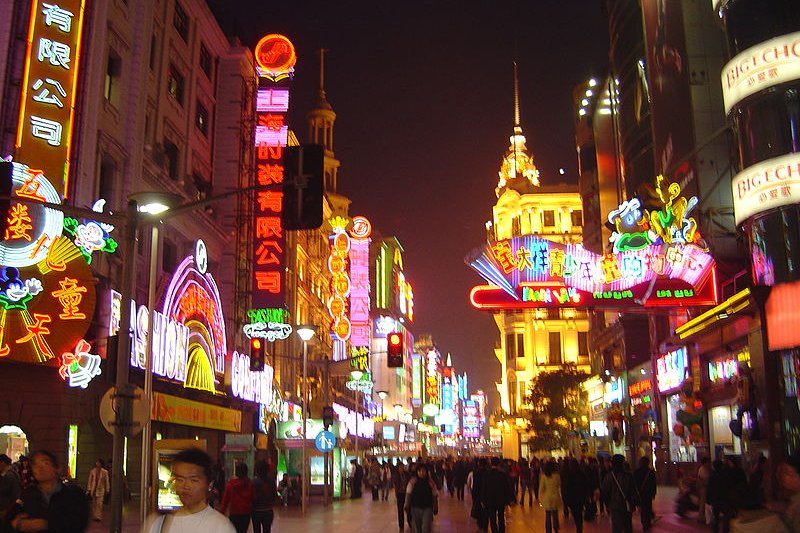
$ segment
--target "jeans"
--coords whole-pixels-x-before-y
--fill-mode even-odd
[[[455,488],[456,492],[456,496],[458,500],[463,501],[464,499],[465,487],[463,483],[459,483],[461,484],[456,484]]]
[[[251,518],[250,514],[234,515],[230,515],[230,520],[233,524],[235,529],[236,529],[237,533],[247,533],[250,523]]]
[[[526,492],[528,493],[528,502],[532,507],[533,492],[530,481],[526,482],[523,481],[521,484],[520,493],[520,505],[521,503],[524,507],[524,503]]]
[[[431,525],[433,517],[433,508],[423,508],[411,507],[411,516],[413,520],[413,530],[417,533],[431,533]]]
[[[505,533],[505,514],[504,516],[505,506],[500,506],[498,507],[487,507],[486,509],[488,516],[489,525],[492,533]]]
[[[274,510],[265,510],[263,511],[253,511],[252,515],[253,529],[254,533],[270,533],[272,524],[274,519]]]
[[[650,529],[652,525],[653,515],[653,500],[645,498],[641,501],[640,506],[640,517],[642,526],[644,530]],[[704,514],[702,511],[700,514]]]
[[[546,510],[546,518],[545,523],[546,533],[550,533],[554,531],[558,533],[559,529],[559,514],[557,509],[555,510]]]

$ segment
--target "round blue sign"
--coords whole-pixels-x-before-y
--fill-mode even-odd
[[[332,451],[334,449],[336,442],[336,438],[334,434],[329,431],[324,430],[319,432],[315,439],[315,446],[318,451],[325,453]]]

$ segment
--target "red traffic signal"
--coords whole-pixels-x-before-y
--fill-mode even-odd
[[[387,335],[387,366],[391,368],[399,368],[403,367],[403,336],[398,332],[392,332]]]
[[[250,339],[250,370],[256,372],[265,370],[265,356],[264,343],[263,339],[257,338]]]

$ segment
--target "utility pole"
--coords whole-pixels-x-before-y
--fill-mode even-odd
[[[330,466],[330,452],[324,452],[324,485],[323,504],[328,505],[331,492],[332,472],[329,470]],[[327,354],[324,358],[323,375],[323,409],[328,407],[330,404],[330,360]]]

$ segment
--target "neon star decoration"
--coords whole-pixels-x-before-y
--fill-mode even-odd
[[[60,359],[61,364],[58,371],[59,375],[64,381],[68,381],[69,387],[74,387],[87,388],[92,379],[101,374],[101,356],[90,353],[91,345],[82,338],[77,344],[73,352],[67,352],[63,353]]]

